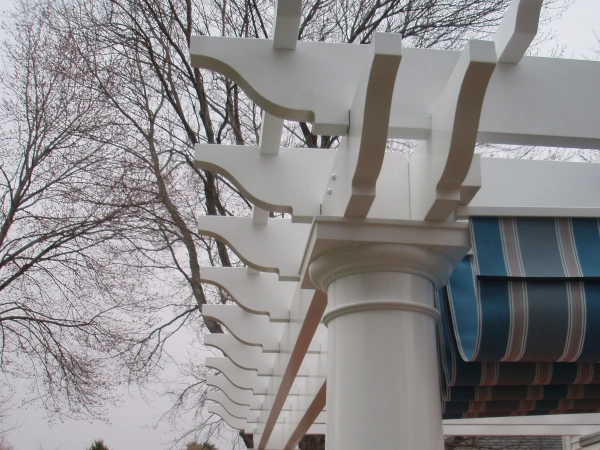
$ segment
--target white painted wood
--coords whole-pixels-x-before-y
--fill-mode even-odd
[[[208,412],[219,416],[225,420],[231,427],[242,430],[246,433],[252,434],[255,430],[254,424],[248,424],[246,420],[237,418],[228,413],[223,406],[219,404],[208,405],[207,410]]]
[[[329,305],[326,313],[329,339],[328,350],[327,399],[327,447],[335,450],[364,448],[409,450],[420,449],[443,450],[442,414],[439,393],[439,372],[436,348],[436,323],[433,317],[418,311],[404,308],[406,302],[419,305],[433,310],[433,284],[423,277],[403,273],[385,272],[358,273],[337,279],[328,288]],[[365,301],[370,308],[361,307]]]
[[[217,348],[223,352],[233,363],[244,369],[257,371],[258,375],[267,376],[272,374],[275,355],[273,354],[263,353],[260,347],[245,344],[241,342],[233,335],[219,334],[204,334],[204,345]]]
[[[241,389],[251,389],[255,394],[262,395],[266,394],[266,388],[270,377],[266,377],[258,376],[256,371],[242,369],[231,362],[230,358],[220,357],[207,357],[205,360],[205,366],[219,371],[234,385]]]
[[[215,172],[224,176],[234,184],[249,199],[256,205],[265,210],[292,214],[293,222],[310,223],[315,215],[320,215],[320,205],[336,154],[335,150],[301,148],[282,148],[278,156],[261,154],[260,147],[218,145],[214,144],[197,144],[195,148],[195,163],[196,167]]]
[[[579,437],[576,442],[581,449],[592,450],[596,450],[600,449],[600,432],[594,433]]]
[[[539,21],[543,0],[513,0],[506,12],[493,38],[499,63],[505,63],[516,64],[520,62],[537,33]]]
[[[481,159],[480,155],[474,154],[468,173],[460,188],[460,196],[459,205],[468,205],[479,191],[482,185],[481,174]]]
[[[236,386],[223,375],[210,375],[206,377],[206,384],[217,388],[224,392],[227,397],[237,404],[250,406],[249,407],[254,410],[260,409],[264,400],[264,395],[254,395],[253,390],[243,389]]]
[[[302,264],[303,279],[300,286],[307,289],[315,288],[314,280],[308,274],[310,265],[316,263],[321,257],[333,251],[345,251],[374,244],[389,249],[393,244],[412,245],[420,248],[425,253],[431,251],[431,264],[440,263],[440,271],[436,284],[444,284],[450,274],[445,272],[459,263],[471,247],[467,223],[447,222],[404,221],[369,219],[360,219],[325,217],[316,217],[313,226]],[[343,255],[340,262],[350,272],[355,265],[360,266],[362,261],[354,259],[345,259]],[[400,256],[391,251],[389,255],[378,255],[382,264],[395,260]],[[402,255],[401,259],[407,259],[406,270],[409,268],[408,255]]]
[[[267,226],[253,225],[252,218],[213,216],[201,216],[197,218],[199,233],[216,238],[226,243],[246,265],[261,271],[278,273],[280,281],[299,281],[299,262],[302,256],[311,226],[306,224],[292,224],[289,219],[272,219]]]
[[[273,35],[273,48],[280,49],[294,50],[298,41],[298,35],[301,18],[302,8],[302,0],[276,0],[275,5],[275,21]]]
[[[249,345],[260,345],[263,352],[268,353],[279,352],[281,337],[284,330],[284,324],[270,322],[267,316],[252,314],[235,305],[217,305],[207,304],[202,306],[202,314],[205,318],[216,321],[224,325],[231,333],[236,338],[243,343]]]
[[[269,40],[194,36],[191,41],[192,64],[217,71],[237,81],[249,96],[270,113],[291,120],[315,122],[315,134],[344,135],[348,132],[348,116],[363,67],[368,62],[368,46],[299,42],[295,52],[283,52],[272,49]],[[477,142],[583,148],[600,148],[600,131],[593,118],[600,116],[600,62],[533,57],[524,57],[519,64],[500,64],[491,78],[481,114]],[[427,139],[431,131],[431,114],[460,56],[460,52],[425,49],[404,48],[393,95],[388,137],[402,139]]]
[[[266,111],[259,147],[197,146],[197,166],[227,176],[256,206],[252,218],[199,218],[199,230],[228,244],[250,268],[232,272],[203,273],[204,280],[227,290],[242,307],[206,305],[203,312],[230,327],[232,335],[206,336],[207,344],[221,348],[230,358],[208,358],[206,364],[224,374],[209,381],[222,390],[208,395],[228,423],[253,432],[258,449],[292,449],[306,432],[324,431],[326,386],[329,381],[329,450],[352,448],[438,448],[441,434],[435,355],[430,283],[439,286],[469,247],[465,224],[431,222],[479,214],[600,216],[599,172],[566,163],[558,166],[472,157],[476,142],[600,148],[600,63],[523,57],[537,30],[541,0],[514,0],[492,42],[472,41],[463,52],[403,48],[401,66],[399,35],[376,35],[372,46],[296,42],[302,2],[295,0],[278,1],[273,40],[194,37],[192,44],[192,64],[218,71],[234,80]],[[445,434],[549,434],[548,429],[576,434],[600,426],[599,422],[520,418],[519,423],[502,420],[445,422]],[[314,134],[347,135],[337,151],[280,148],[283,118],[312,122]],[[384,153],[386,137],[424,140],[409,161],[405,155]],[[326,319],[329,331],[320,323],[328,299],[324,292],[331,283],[333,293]],[[269,220],[268,211],[292,213],[292,220]],[[256,269],[279,274],[256,274]]]
[[[574,450],[573,444],[574,438],[573,436],[567,435],[568,436],[563,436],[563,446],[562,450]]]
[[[257,411],[253,411],[246,405],[240,405],[232,401],[221,391],[208,391],[206,396],[207,400],[213,401],[220,404],[225,410],[235,418],[244,419],[247,423],[252,424],[257,423],[259,414]]]
[[[261,208],[255,205],[253,205],[252,210],[253,225],[267,225],[269,217],[269,211]]]
[[[486,418],[444,420],[444,435],[452,435],[503,436],[550,436],[583,435],[600,431],[600,414],[565,414],[561,415],[533,416]]]
[[[298,283],[279,281],[277,274],[260,272],[255,274],[250,274],[243,268],[207,267],[202,267],[201,272],[202,282],[211,283],[226,291],[240,307],[254,314],[267,314],[270,320],[276,322],[284,322],[289,320],[289,309]]]
[[[457,218],[481,215],[503,216],[600,217],[600,165],[571,162],[520,160],[495,158],[481,158],[481,188],[468,206],[459,206],[456,211]]]
[[[260,450],[275,445],[270,438],[279,439],[282,447],[287,442],[292,431],[288,429],[285,433],[274,433],[275,427],[290,392],[294,387],[295,381],[307,351],[315,341],[320,347],[323,342],[325,331],[320,323],[321,318],[326,305],[326,295],[319,291],[307,290],[298,288],[290,309],[290,319],[284,332],[281,344],[281,351],[276,358],[274,368],[274,373],[283,373],[282,377],[274,377],[269,380],[264,407],[260,422],[265,424],[259,430],[261,437],[255,444]]]
[[[349,198],[339,198],[346,217],[366,217],[376,196],[376,186],[383,164],[387,137],[392,96],[399,65],[401,61],[402,42],[401,35],[396,34],[374,33],[372,45],[368,47],[371,52],[370,61],[363,69],[362,79],[355,96],[350,113],[350,127],[347,145],[339,151],[337,158],[342,160],[346,167],[340,167],[339,163],[334,165],[334,171],[348,180],[342,179],[337,184],[350,182]],[[338,192],[333,190],[333,196],[337,196]]]
[[[284,120],[263,111],[262,118],[262,122],[260,132],[260,138],[259,142],[261,154],[266,155],[277,155],[280,149],[282,133],[284,124]]]
[[[310,42],[298,42],[295,51],[273,49],[271,40],[219,37],[192,36],[190,49],[192,66],[218,71],[236,82],[261,108],[276,116],[284,119],[314,123],[313,134],[346,135],[349,122],[348,115],[363,66],[367,62],[368,52],[367,46]]]
[[[418,220],[446,220],[460,201],[460,189],[470,168],[475,147],[481,109],[488,83],[496,65],[496,57],[493,43],[486,41],[469,41],[458,62],[440,98],[432,117],[432,133],[428,140],[419,145],[409,160],[411,207],[411,218]]]
[[[260,377],[247,370],[242,370],[227,358],[209,358],[206,363],[207,367],[213,367],[221,371],[230,380],[225,380],[221,377],[212,378],[209,384],[215,384],[215,379],[228,398],[237,403],[253,401],[255,406],[259,403],[254,397],[258,397],[262,406],[260,419],[257,425],[259,432],[266,431],[264,445],[272,445],[270,440],[274,431],[278,431],[273,438],[278,442],[283,440],[287,442],[294,431],[301,425],[306,428],[312,425],[305,420],[300,424],[306,414],[306,408],[317,394],[325,379],[326,357],[324,350],[326,346],[326,334],[323,325],[319,325],[320,319],[324,306],[322,293],[318,293],[320,300],[313,299],[315,292],[298,289],[296,298],[291,310],[291,321],[285,325],[286,331],[281,342],[282,352],[275,355],[275,362],[273,366],[273,373],[282,376]],[[248,388],[253,387],[256,394],[252,399],[240,396],[239,387]],[[207,342],[228,340],[234,336],[206,336]],[[262,386],[266,379],[267,389],[263,390]],[[303,321],[309,314],[312,319]],[[257,378],[261,384],[257,387]],[[277,426],[278,422],[286,425]]]
[[[366,218],[410,220],[410,212],[408,154],[385,152],[384,157],[384,162],[376,184],[376,196]],[[343,216],[351,193],[351,188],[348,167],[348,158],[349,154],[348,145],[352,138],[344,138],[341,143],[336,158],[336,162],[332,171],[335,175],[330,177],[326,193],[323,199],[322,212],[323,216]]]
[[[284,426],[283,440],[287,439],[284,445],[284,449],[291,449],[295,447],[305,434],[308,434],[309,428],[316,423],[321,423],[326,424],[326,411],[323,411],[326,401],[326,384],[327,360],[324,356],[320,365],[315,365],[311,367],[315,372],[315,375],[304,379],[302,384],[297,387],[295,401],[286,416],[285,427]],[[291,394],[288,398],[292,398]]]
[[[488,86],[482,110],[477,141],[487,143],[585,148],[600,148],[600,131],[594,124],[593,117],[600,115],[600,63],[595,61],[583,61],[525,56],[519,64],[499,64],[493,74]],[[427,139],[431,131],[431,114],[460,56],[460,52],[404,48],[403,61],[398,71],[390,121],[389,137],[401,139]]]

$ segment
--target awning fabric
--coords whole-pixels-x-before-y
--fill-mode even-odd
[[[596,412],[600,410],[600,286],[600,222],[596,219],[506,218],[471,218],[473,254],[466,257],[455,270],[448,284],[437,293],[437,300],[442,318],[440,326],[440,354],[442,365],[442,391],[445,418]]]

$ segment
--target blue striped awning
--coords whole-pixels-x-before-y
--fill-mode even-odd
[[[442,321],[440,328],[440,355],[443,369],[442,392],[445,418],[592,412],[600,411],[600,281],[600,223],[598,219],[511,218],[478,217],[471,219],[473,254],[466,257],[455,270],[449,282],[437,295]]]
[[[600,325],[600,295],[600,223],[595,219],[495,218],[472,218],[471,224],[473,256],[467,256],[456,268],[447,286],[447,290],[459,351],[465,361],[593,362],[600,361]]]
[[[474,257],[474,270],[479,277],[543,279],[600,279],[600,224],[598,219],[578,218],[517,218],[475,217],[470,219],[470,226]]]
[[[600,412],[600,363],[556,362],[472,362],[464,361],[458,349],[446,289],[438,291],[437,300],[442,319],[439,328],[439,341],[442,377],[441,381],[444,418],[467,418],[518,415],[534,415]]]

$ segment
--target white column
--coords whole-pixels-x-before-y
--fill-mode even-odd
[[[311,267],[311,278],[327,290],[329,305],[323,319],[328,327],[327,428],[327,450],[391,449],[398,450],[443,450],[443,437],[435,325],[439,315],[434,306],[433,291],[451,271],[451,265],[444,255],[428,249],[402,245],[365,245],[336,252],[317,259]]]

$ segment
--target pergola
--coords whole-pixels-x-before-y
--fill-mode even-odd
[[[208,378],[208,398],[216,403],[208,408],[234,427],[254,435],[255,449],[294,449],[304,434],[326,434],[328,449],[443,449],[443,435],[584,435],[599,431],[600,391],[600,241],[600,164],[484,158],[474,154],[476,143],[512,144],[600,149],[600,62],[524,56],[536,33],[543,0],[514,0],[491,41],[470,40],[462,51],[403,48],[400,35],[379,33],[369,46],[297,41],[301,12],[301,0],[278,0],[272,40],[198,36],[191,38],[191,59],[194,66],[219,72],[236,82],[265,112],[259,146],[196,145],[196,167],[225,175],[254,205],[252,218],[203,216],[198,222],[200,232],[226,242],[248,268],[202,268],[202,279],[228,292],[238,305],[204,305],[203,316],[224,324],[231,333],[205,335],[205,344],[220,349],[227,356],[206,359],[206,365],[222,373]],[[280,147],[284,119],[311,122],[314,134],[344,136],[337,150]],[[413,154],[385,152],[387,139],[419,140]],[[269,211],[288,213],[292,219],[269,219]]]

